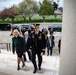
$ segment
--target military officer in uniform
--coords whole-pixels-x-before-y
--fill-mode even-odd
[[[36,58],[36,54],[38,58],[38,64],[39,70],[41,70],[42,58],[43,55],[45,50],[45,43],[44,45],[45,39],[45,35],[43,34],[42,33],[39,29],[39,24],[34,24],[34,29],[35,27],[34,32],[31,33],[31,42],[29,51],[32,52],[32,61],[34,68],[33,74],[34,73],[38,72],[37,71],[37,67]]]

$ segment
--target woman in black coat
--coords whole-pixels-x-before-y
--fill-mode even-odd
[[[20,70],[20,62],[21,60],[23,64],[22,67],[26,66],[25,65],[25,64],[22,58],[22,56],[25,52],[25,44],[24,40],[19,34],[18,30],[14,30],[13,32],[13,36],[14,36],[12,39],[12,51],[14,55],[16,50],[17,55],[17,59],[18,65],[17,70]]]

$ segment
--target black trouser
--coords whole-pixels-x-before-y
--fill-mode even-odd
[[[49,51],[50,51],[50,55],[52,55],[52,47],[49,47],[47,51],[47,55],[49,55]]]
[[[41,67],[42,61],[42,56],[40,56],[40,53],[34,53],[32,53],[32,62],[35,69],[37,69],[36,57],[36,54],[37,54],[38,60],[38,67]]]
[[[60,55],[60,50],[61,48],[59,46],[59,53]]]
[[[28,53],[29,60],[32,60],[32,55],[29,51],[25,51]]]
[[[30,52],[29,51],[25,51],[28,53],[29,60],[32,60],[32,56]],[[23,58],[24,56],[24,61],[28,60],[26,59],[26,55],[24,53]]]

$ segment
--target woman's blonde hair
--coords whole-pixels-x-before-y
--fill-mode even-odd
[[[15,31],[20,37],[20,34],[18,30],[16,28],[13,32],[13,36]]]

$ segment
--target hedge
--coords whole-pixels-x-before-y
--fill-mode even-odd
[[[62,22],[62,19],[57,18],[55,19],[45,19],[45,21],[42,20],[44,19],[32,19],[30,22],[27,18],[25,21],[26,23],[30,23],[43,22]],[[0,23],[24,23],[24,20],[23,19],[17,20],[19,19],[14,19],[14,21],[13,21],[10,19],[8,19],[4,21],[1,19],[0,18]]]

